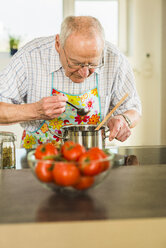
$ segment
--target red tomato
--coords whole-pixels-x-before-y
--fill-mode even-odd
[[[60,162],[55,163],[53,171],[53,175],[55,183],[61,186],[70,186],[74,185],[79,181],[80,177],[80,172],[79,170],[74,163]]]
[[[103,150],[97,147],[92,147],[89,151],[89,152],[96,153],[100,156],[101,159],[106,159],[108,156]],[[101,161],[102,167],[102,171],[104,171],[108,169],[109,167],[109,161],[103,161],[102,163]]]
[[[51,161],[50,162],[46,162],[42,161],[44,162],[38,162],[35,168],[35,172],[37,177],[43,182],[53,182],[53,175],[52,173],[53,165]]]
[[[82,190],[89,188],[94,182],[94,177],[90,176],[81,176],[79,181],[76,185],[72,186],[77,189]]]
[[[92,176],[99,174],[102,170],[102,165],[98,160],[100,159],[100,155],[99,157],[98,153],[91,152],[87,151],[86,153],[82,154],[78,161],[79,163],[79,168],[83,175]]]
[[[61,150],[62,155],[63,153],[64,158],[68,160],[69,161],[77,161],[80,156],[86,151],[84,146],[81,145],[77,143],[75,143],[72,141],[67,141],[62,145]]]
[[[44,143],[46,144],[42,144],[37,147],[35,151],[35,158],[38,159],[44,159],[42,158],[47,157],[47,159],[52,160],[54,160],[54,157],[52,157],[58,154],[58,151],[54,144],[50,143]]]

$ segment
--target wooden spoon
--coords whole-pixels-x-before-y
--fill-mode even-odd
[[[128,93],[126,93],[116,105],[107,115],[103,120],[96,128],[95,130],[99,130],[104,124],[108,119],[115,111],[122,103],[128,96]]]

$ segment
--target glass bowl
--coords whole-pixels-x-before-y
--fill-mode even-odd
[[[94,176],[93,177],[93,183],[91,183],[91,185],[86,188],[80,189],[76,188],[75,185],[69,186],[61,186],[56,183],[54,182],[56,181],[48,182],[44,182],[39,179],[36,173],[36,167],[38,163],[50,164],[51,162],[53,166],[54,166],[61,163],[66,164],[73,164],[73,163],[78,167],[82,164],[76,161],[72,162],[68,161],[60,161],[42,160],[38,160],[36,159],[34,154],[35,152],[35,150],[28,152],[27,157],[28,164],[32,171],[32,172],[37,180],[46,188],[56,192],[58,193],[79,192],[87,191],[89,189],[97,186],[104,181],[104,180],[108,175],[109,174],[112,167],[113,167],[113,163],[115,154],[106,149],[104,150],[107,154],[107,157],[103,159],[91,161],[92,162],[103,164],[107,165],[107,169]],[[86,164],[84,161],[83,165],[86,166]],[[80,176],[84,176],[81,173],[80,171]]]

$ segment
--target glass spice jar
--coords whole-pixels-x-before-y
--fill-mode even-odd
[[[1,168],[4,169],[8,169],[15,168],[16,164],[16,157],[15,146],[16,136],[11,132],[0,132],[0,158]]]

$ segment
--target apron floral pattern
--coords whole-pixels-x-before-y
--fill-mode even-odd
[[[38,145],[43,143],[50,142],[54,143],[57,147],[59,147],[61,143],[61,139],[55,134],[61,135],[62,133],[61,128],[66,125],[88,124],[88,125],[92,124],[95,125],[101,122],[101,110],[99,93],[98,88],[98,77],[96,73],[96,88],[90,90],[80,95],[72,95],[61,91],[57,91],[57,90],[53,88],[53,72],[52,75],[52,90],[51,95],[56,94],[62,93],[68,97],[68,101],[72,103],[78,107],[83,108],[83,107],[90,110],[90,111],[86,116],[82,116],[78,115],[76,109],[75,109],[69,105],[66,105],[66,109],[64,113],[60,116],[52,120],[48,120],[44,121],[39,129],[33,132],[31,132],[24,130],[22,137],[21,146],[27,149],[35,148]]]

